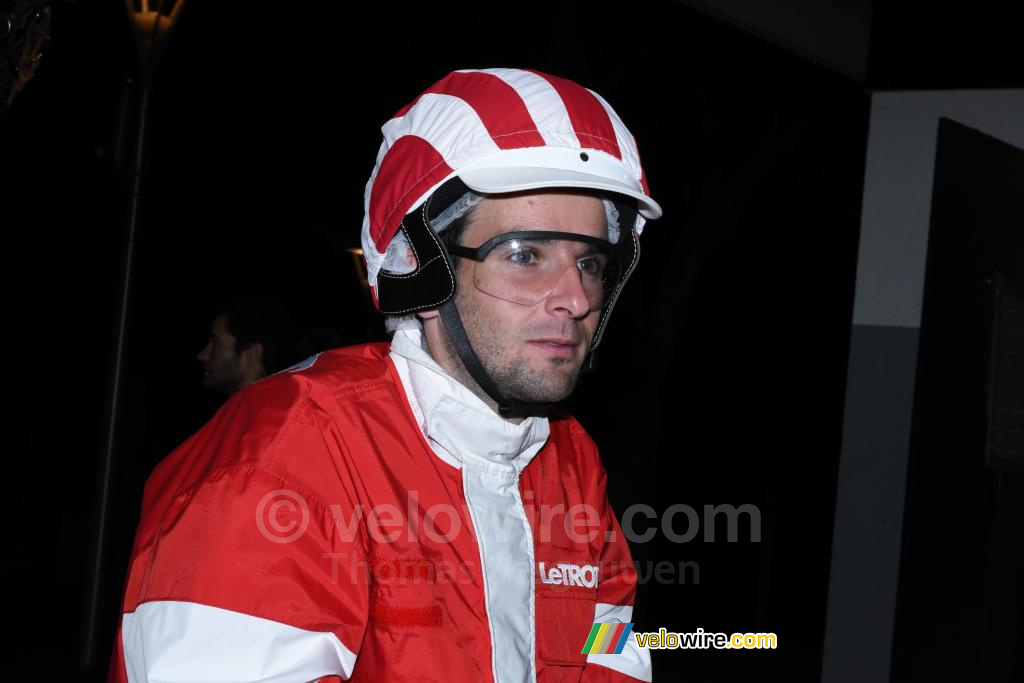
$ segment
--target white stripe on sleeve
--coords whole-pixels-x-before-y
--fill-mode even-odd
[[[652,670],[649,650],[640,648],[637,644],[636,639],[631,634],[621,654],[588,654],[587,659],[587,665],[597,664],[627,675],[648,683],[652,680]],[[596,603],[594,622],[611,623],[629,623],[632,619],[632,605],[619,606],[603,603]]]
[[[177,601],[155,601],[140,604],[134,612],[123,614],[122,641],[127,675],[129,683],[199,683],[256,681],[278,683],[313,680],[326,675],[340,675],[345,679],[350,678],[357,656],[345,647],[334,633],[309,631],[278,622],[201,604]]]

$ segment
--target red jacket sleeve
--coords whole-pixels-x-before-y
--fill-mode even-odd
[[[627,541],[606,496],[607,475],[594,447],[593,454],[594,458],[588,490],[593,492],[593,501],[598,513],[601,533],[595,538],[599,546],[595,553],[599,560],[599,577],[594,622],[611,623],[631,623],[637,585],[637,574]],[[631,636],[620,654],[587,655],[582,680],[591,682],[606,681],[651,681],[652,673],[649,650],[640,648]]]
[[[312,680],[324,676],[349,677],[353,669],[367,620],[368,598],[363,525],[358,522],[357,490],[336,456],[342,440],[326,414],[305,394],[301,379],[286,375],[268,378],[233,397],[201,431],[168,457],[149,478],[129,569],[111,681],[125,681],[230,680]]]

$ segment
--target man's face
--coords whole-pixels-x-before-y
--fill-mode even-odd
[[[586,245],[566,240],[561,246],[569,251],[568,266],[545,297],[531,306],[512,302],[484,292],[476,284],[474,270],[482,265],[469,259],[457,259],[459,288],[456,303],[471,344],[484,367],[502,393],[510,398],[538,402],[557,402],[569,396],[574,388],[600,317],[599,303],[586,293],[571,254],[586,252]],[[564,231],[607,240],[606,212],[601,198],[588,194],[559,191],[547,191],[488,198],[476,206],[470,225],[462,236],[461,244],[475,248],[496,235],[523,230]],[[449,342],[446,355],[451,359],[458,358]],[[465,381],[465,371],[459,365],[457,374]]]
[[[238,390],[242,379],[241,359],[236,350],[236,338],[228,331],[226,317],[220,314],[214,320],[210,329],[208,342],[197,356],[203,367],[202,383],[204,387],[231,394]]]

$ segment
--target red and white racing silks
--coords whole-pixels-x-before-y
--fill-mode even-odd
[[[391,345],[373,344],[322,353],[313,361],[258,382],[233,397],[208,424],[161,463],[149,479],[130,565],[111,680],[118,682],[381,680],[456,681],[650,681],[650,654],[631,641],[621,655],[580,655],[593,622],[630,622],[637,578],[625,539],[605,497],[605,473],[593,443],[576,421],[561,413],[512,425],[443,371],[423,348],[419,330],[398,330]]]
[[[416,100],[401,109],[382,127],[383,141],[364,195],[363,249],[370,287],[375,286],[386,250],[406,214],[420,204],[447,180],[457,174],[471,190],[484,194],[554,187],[578,187],[611,192],[637,199],[641,216],[635,225],[638,234],[643,230],[644,218],[658,218],[661,209],[650,196],[635,139],[615,111],[600,95],[572,81],[532,70],[496,68],[454,71],[427,89]]]

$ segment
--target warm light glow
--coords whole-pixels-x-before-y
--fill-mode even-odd
[[[130,14],[145,13],[158,13],[165,17],[176,20],[184,4],[184,0],[126,0],[126,6]]]
[[[126,6],[129,13],[140,28],[152,30],[159,17],[159,31],[166,31],[173,28],[185,4],[184,0],[126,0]]]
[[[185,0],[125,0],[125,5],[133,26],[140,57],[145,71],[155,66],[159,59],[160,53],[185,4]]]
[[[344,250],[352,256],[355,272],[362,286],[368,289],[369,287],[365,261],[363,257],[364,253],[361,248],[348,248]]]
[[[154,11],[144,11],[142,12],[133,12],[132,18],[140,34],[145,38],[150,39],[154,36],[158,39],[164,39],[173,25],[172,21],[166,16]]]

